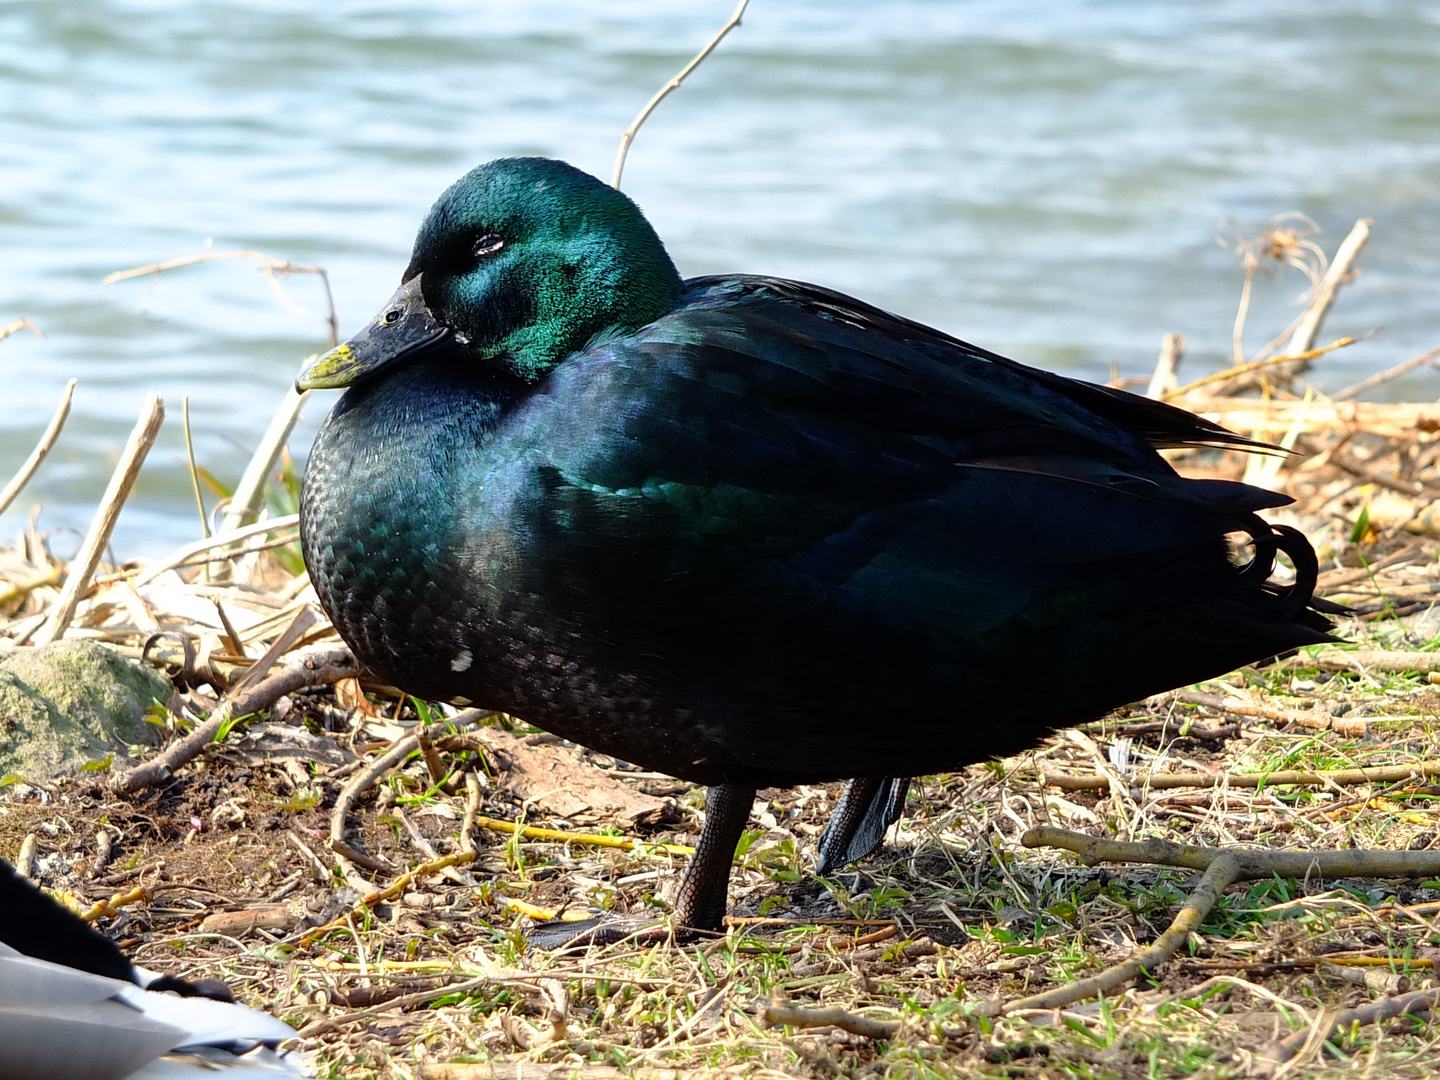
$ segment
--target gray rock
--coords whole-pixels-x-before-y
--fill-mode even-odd
[[[70,639],[33,649],[16,649],[0,661],[0,776],[11,775],[33,780],[43,779],[115,753],[123,756],[132,745],[157,745],[163,732],[144,719],[153,702],[169,700],[171,685],[154,671],[141,667],[99,643]]]

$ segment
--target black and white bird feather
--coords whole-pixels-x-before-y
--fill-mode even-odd
[[[285,1022],[234,1003],[223,983],[192,983],[133,967],[114,944],[36,889],[0,859],[0,1080],[234,1080],[301,1076],[299,1055],[278,1052],[278,1044],[296,1034]]]

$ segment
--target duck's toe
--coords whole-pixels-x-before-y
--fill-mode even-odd
[[[610,914],[601,914],[587,919],[575,921],[558,919],[539,923],[527,932],[527,941],[532,947],[546,951],[563,951],[594,946],[607,946],[623,942],[641,945],[654,945],[669,942],[684,944],[701,936],[701,932],[677,925],[668,918],[640,917],[623,917]]]

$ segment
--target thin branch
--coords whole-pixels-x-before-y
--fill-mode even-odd
[[[269,425],[260,443],[242,475],[223,517],[223,527],[230,531],[246,524],[246,519],[258,511],[269,475],[299,417],[300,411],[308,397],[309,391],[297,392],[292,385],[278,404]]]
[[[379,1005],[313,1021],[295,1034],[297,1038],[310,1039],[337,1029],[347,1024],[391,1011],[427,1004],[441,997],[466,994],[473,990],[508,980],[502,976],[487,975],[461,982],[449,983],[394,998]],[[544,1065],[534,1069],[534,1076],[544,1076]],[[430,1075],[428,1070],[421,1075]]]
[[[1268,773],[1229,773],[1197,774],[1173,773],[1140,774],[1124,778],[1129,786],[1140,789],[1212,788],[1216,787],[1251,788],[1300,785],[1311,786],[1350,785],[1372,783],[1396,783],[1440,775],[1440,763],[1431,762],[1409,765],[1322,771],[1279,771]],[[1110,778],[1098,775],[1055,773],[1041,773],[1040,783],[1068,790],[1107,790],[1110,786]]]
[[[67,384],[55,412],[35,448],[22,466],[0,494],[0,514],[6,510],[33,476],[56,442],[68,417],[77,380],[72,378]]]
[[[1440,652],[1408,652],[1397,650],[1363,649],[1347,650],[1331,646],[1322,648],[1313,655],[1298,653],[1277,663],[1274,668],[1332,670],[1358,672],[1373,671],[1397,674],[1411,673],[1422,674],[1440,672]]]
[[[392,869],[390,865],[355,848],[345,840],[345,824],[347,816],[360,796],[386,773],[418,749],[417,735],[413,732],[395,740],[387,751],[350,780],[338,795],[330,817],[329,846],[343,861],[356,864],[376,872],[386,872]],[[370,890],[360,889],[363,894]]]
[[[0,341],[22,330],[28,330],[43,338],[45,334],[37,325],[27,318],[18,318],[0,328]]]
[[[676,75],[652,96],[622,135],[616,157],[611,186],[616,189],[620,188],[623,169],[630,146],[639,129],[663,100],[681,85],[686,78],[714,51],[729,32],[738,26],[750,0],[740,0],[730,18],[703,49]]]
[[[1186,338],[1183,334],[1165,333],[1159,356],[1146,393],[1147,397],[1158,400],[1178,388],[1177,370],[1186,344]]]
[[[1331,401],[1342,401],[1350,399],[1365,391],[1405,374],[1418,367],[1431,362],[1440,357],[1440,346],[1384,371],[1368,377],[1329,396]]]
[[[137,886],[128,892],[115,894],[104,900],[97,902],[84,912],[79,913],[79,918],[86,922],[94,922],[103,917],[112,917],[124,907],[135,903],[146,902],[152,898],[150,892],[142,886]]]
[[[196,555],[228,546],[257,535],[275,533],[298,526],[299,520],[298,513],[274,518],[211,536],[180,547],[164,558],[146,567],[135,579],[135,585],[139,587],[149,583],[168,570],[185,565]]]
[[[1309,1044],[1325,1041],[1338,1029],[1359,1025],[1377,1023],[1407,1014],[1423,1015],[1440,1007],[1440,988],[1386,997],[1367,1005],[1323,1015],[1311,1026],[1295,1032],[1274,1046],[1263,1055],[1262,1066],[1252,1074],[1261,1077],[1279,1076],[1282,1066]]]
[[[1239,866],[1234,880],[1255,880],[1276,877],[1302,879],[1311,874],[1329,878],[1352,877],[1396,878],[1427,877],[1440,873],[1440,851],[1416,850],[1358,849],[1298,851],[1251,848],[1218,849],[1183,844],[1157,839],[1135,842],[1109,840],[1050,826],[1029,829],[1021,836],[1021,844],[1027,848],[1052,847],[1073,851],[1087,864],[1102,862],[1130,862],[1200,870],[1207,869],[1221,857],[1233,859]]]
[[[637,850],[659,852],[678,855],[693,855],[694,849],[687,845],[651,843],[622,837],[555,830],[523,825],[508,821],[477,815],[474,826],[511,834],[517,834],[522,838],[564,843],[571,843],[633,851]]]
[[[243,691],[247,686],[258,684],[280,658],[297,644],[318,620],[317,610],[307,604],[302,606],[293,619],[266,651],[230,688],[229,692],[232,697]],[[243,649],[237,640],[236,645],[237,655],[245,656]]]
[[[1320,282],[1304,315],[1291,338],[1286,351],[1292,355],[1306,354],[1311,351],[1321,323],[1331,305],[1340,286],[1348,279],[1354,263],[1367,242],[1373,219],[1361,218],[1355,224],[1336,252],[1335,256]],[[1290,375],[1299,374],[1310,366],[1301,361]]]
[[[329,342],[332,347],[338,344],[338,321],[327,271],[319,265],[300,265],[250,248],[220,252],[205,252],[114,272],[102,279],[102,284],[109,284],[202,263],[246,259],[258,262],[282,305],[295,312],[305,314],[305,309],[294,303],[279,285],[277,275],[289,276],[298,273],[315,274],[321,281],[327,305],[326,318]]]
[[[201,490],[197,465],[194,452],[189,415],[189,395],[182,397],[182,424],[193,494],[195,499],[200,520],[202,536],[208,539],[211,535],[207,514]]]
[[[1259,268],[1258,264],[1246,267],[1242,291],[1232,330],[1232,364],[1239,367],[1245,363],[1243,343],[1243,332],[1253,287],[1254,278]]]
[[[759,1018],[765,1023],[800,1028],[832,1026],[859,1036],[876,1040],[890,1039],[901,1030],[901,1022],[892,1020],[877,1020],[854,1013],[839,1007],[827,1007],[815,1008],[793,1005],[783,1000],[775,1000],[762,1007]]]
[[[229,697],[214,710],[206,721],[155,757],[112,780],[111,788],[119,794],[131,794],[144,788],[167,783],[176,769],[197,757],[234,718],[264,711],[284,695],[309,686],[326,684],[356,675],[360,667],[346,649],[329,649],[304,654],[291,661],[257,684]]]
[[[163,400],[156,394],[152,394],[143,413],[129,437],[103,496],[97,513],[73,563],[66,581],[45,625],[37,635],[37,645],[61,639],[69,626],[81,597],[88,587],[142,465],[160,430],[165,414]]]
[[[1352,337],[1343,337],[1327,345],[1296,354],[1290,353],[1217,371],[1162,395],[1161,400],[1169,401],[1181,397],[1202,386],[1231,379],[1243,375],[1289,363],[1307,361],[1330,351],[1354,344],[1356,339]]]
[[[1321,730],[1332,730],[1344,735],[1363,737],[1371,732],[1370,721],[1365,719],[1350,719],[1303,710],[1249,704],[1220,696],[1193,691],[1179,691],[1165,697],[1189,704],[1193,704],[1239,716],[1271,721],[1285,725],[1292,725]]]
[[[1003,1013],[1026,1009],[1056,1009],[1095,996],[1110,993],[1141,977],[1152,974],[1162,964],[1168,961],[1198,928],[1214,907],[1225,889],[1240,876],[1240,866],[1233,854],[1220,852],[1210,864],[1199,882],[1168,928],[1146,949],[1120,964],[1110,967],[1092,977],[1062,984],[1041,993],[1009,1001],[1002,1006]]]
[[[1206,396],[1202,398],[1190,398],[1181,403],[1188,411],[1220,421],[1234,430],[1242,430],[1258,438],[1285,434],[1299,422],[1303,433],[1360,431],[1390,439],[1412,439],[1416,431],[1425,432],[1440,429],[1440,404],[1433,402],[1379,402],[1354,400],[1335,402],[1272,399],[1266,400],[1255,397]]]

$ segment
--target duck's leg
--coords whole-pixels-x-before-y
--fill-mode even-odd
[[[818,842],[816,873],[822,876],[870,854],[880,846],[890,825],[900,819],[911,778],[861,777],[849,781]]]
[[[727,903],[729,877],[737,846],[749,817],[756,794],[756,788],[720,783],[709,788],[706,796],[705,821],[695,851],[682,876],[675,898],[675,920],[680,927],[703,931],[718,931],[722,929]]]
[[[734,854],[753,805],[756,788],[723,783],[708,788],[704,824],[694,852],[683,873],[674,900],[673,934],[682,942],[697,932],[720,932],[727,906],[728,884]],[[537,925],[529,935],[530,943],[540,948],[554,949],[596,944],[612,944],[622,940],[648,942],[668,939],[672,932],[670,923],[657,923],[652,919],[617,919],[608,915],[579,922],[554,921]]]

